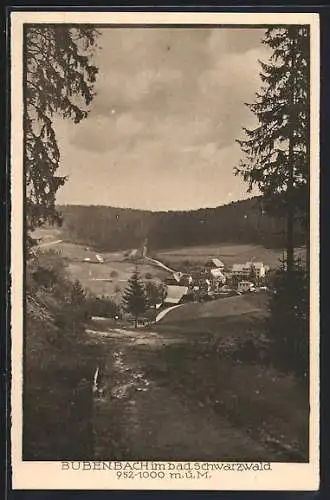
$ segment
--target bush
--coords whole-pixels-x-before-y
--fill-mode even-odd
[[[118,276],[118,272],[116,270],[112,270],[114,271],[111,271],[110,276],[112,278],[117,278]]]
[[[26,291],[31,300],[36,304],[40,311],[45,310],[52,318],[56,327],[60,329],[61,337],[66,338],[67,341],[76,339],[76,335],[84,333],[84,323],[87,317],[86,304],[86,293],[79,281],[72,282],[66,272],[64,263],[59,254],[53,250],[46,252],[41,252],[34,256],[28,263],[26,271]]]
[[[114,301],[107,297],[103,296],[101,297],[90,297],[88,303],[88,312],[90,316],[100,316],[112,318],[115,316],[120,316],[120,309],[118,305]]]
[[[153,278],[153,275],[149,272],[148,271],[145,275],[145,278],[149,280]]]

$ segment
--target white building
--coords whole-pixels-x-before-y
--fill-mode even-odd
[[[257,278],[263,278],[265,275],[269,270],[269,266],[264,265],[262,262],[254,262],[250,261],[252,262],[247,262],[244,264],[233,264],[232,269],[232,274],[235,275],[240,278],[244,279],[249,277],[252,269],[254,269]]]
[[[222,283],[225,283],[226,279],[224,274],[223,274],[222,270],[218,268],[215,268],[210,270],[211,277],[217,280]]]

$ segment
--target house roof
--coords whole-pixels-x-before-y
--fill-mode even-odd
[[[167,288],[167,295],[164,302],[176,304],[179,303],[183,296],[187,294],[188,290],[188,287],[184,286],[170,285]]]
[[[212,258],[208,260],[206,264],[208,266],[212,266],[218,268],[224,267],[224,264],[220,259],[216,258]]]

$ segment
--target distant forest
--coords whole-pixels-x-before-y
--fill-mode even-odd
[[[187,211],[178,211],[158,212],[103,206],[62,205],[57,208],[62,217],[62,230],[63,238],[78,243],[87,244],[104,251],[139,248],[147,238],[149,250],[227,242],[260,244],[269,248],[276,248],[283,247],[285,243],[285,219],[271,216],[263,210],[259,197],[254,197],[249,199],[230,203],[223,206]],[[295,245],[302,245],[306,243],[306,232],[298,221],[295,230]]]

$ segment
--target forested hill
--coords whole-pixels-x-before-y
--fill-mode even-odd
[[[153,212],[133,209],[124,209],[105,206],[94,206],[62,205],[57,207],[63,218],[63,238],[74,242],[92,245],[100,250],[114,250],[140,247],[147,237],[149,249],[171,248],[183,246],[211,244],[223,242],[229,242],[261,244],[270,248],[280,247],[284,246],[285,219],[274,218],[262,212],[257,196],[251,199],[234,202],[220,207],[186,211]],[[304,243],[304,233],[297,225],[296,230],[296,244]]]

